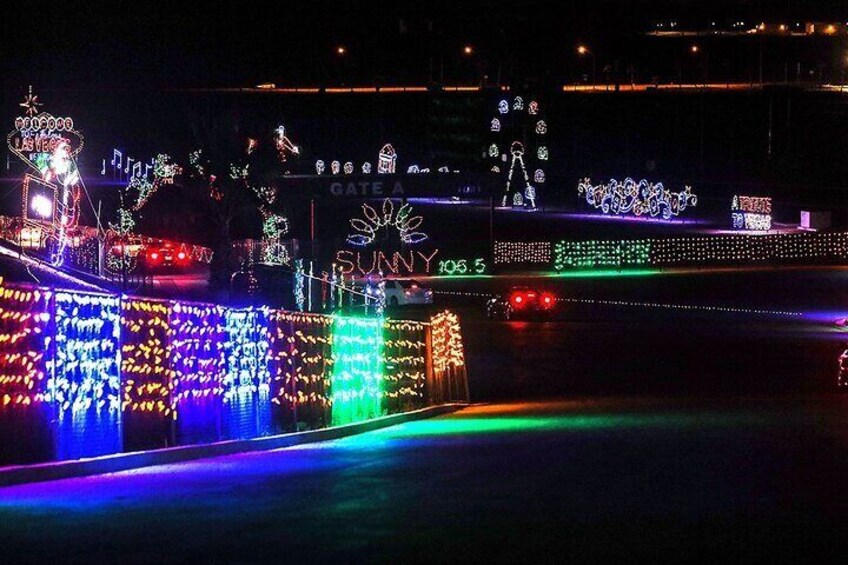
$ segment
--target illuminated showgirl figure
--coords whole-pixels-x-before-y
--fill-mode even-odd
[[[51,242],[50,255],[50,261],[53,266],[57,267],[61,266],[64,260],[64,255],[68,242],[68,232],[77,225],[79,214],[81,183],[79,172],[71,153],[71,148],[67,140],[61,140],[57,144],[49,160],[49,164],[42,169],[42,177],[44,181],[58,188],[57,208],[53,214],[52,231],[49,241]]]
[[[24,176],[22,196],[23,202],[23,220],[36,222],[40,231],[46,227],[46,249],[49,262],[56,267],[63,265],[65,252],[70,243],[70,232],[78,225],[81,193],[85,189],[75,158],[84,146],[83,136],[74,127],[73,119],[67,116],[59,117],[39,110],[40,103],[30,88],[25,100],[20,105],[25,111],[26,116],[18,116],[15,120],[15,129],[6,137],[9,150],[27,166],[29,171]],[[29,196],[30,180],[35,180],[43,192]],[[29,217],[28,210],[35,213],[35,218]],[[43,226],[48,221],[50,226]]]

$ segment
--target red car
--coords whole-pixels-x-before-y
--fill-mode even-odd
[[[148,246],[146,256],[147,265],[150,267],[159,267],[184,266],[189,262],[189,258],[187,252],[182,250],[176,251],[171,243],[165,243],[158,246]]]
[[[553,293],[516,285],[506,292],[489,300],[487,304],[487,317],[491,319],[508,320],[516,318],[546,317],[553,313],[558,299]]]

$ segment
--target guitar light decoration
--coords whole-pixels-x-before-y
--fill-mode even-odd
[[[316,161],[315,165],[316,173],[317,175],[321,175],[324,173],[325,169],[325,165],[324,161],[320,159]]]
[[[490,124],[492,139],[484,154],[490,161],[489,171],[498,175],[504,175],[504,190],[501,200],[501,206],[525,207],[532,210],[537,208],[537,185],[545,183],[545,167],[543,162],[549,160],[549,152],[543,141],[548,128],[544,119],[539,119],[540,107],[535,99],[526,105],[522,96],[516,96],[512,101],[511,109],[509,100],[501,100],[498,105],[498,116],[492,118]],[[530,171],[533,171],[532,181],[531,185]]]
[[[648,215],[653,218],[659,216],[666,220],[677,216],[688,207],[697,205],[697,197],[689,185],[679,192],[672,192],[664,188],[662,183],[651,183],[644,179],[638,182],[628,177],[622,182],[612,179],[608,184],[592,185],[589,178],[583,179],[578,185],[578,195],[584,197],[587,203],[605,214],[632,214],[636,216]]]
[[[733,228],[738,230],[759,231],[770,231],[772,222],[772,199],[769,197],[758,197],[734,195],[732,200],[731,209],[731,215]]]
[[[367,203],[363,203],[362,208],[364,219],[355,218],[350,221],[351,225],[355,232],[348,235],[347,242],[356,246],[366,246],[374,242],[377,235],[378,230],[384,227],[393,227],[397,229],[401,242],[408,244],[414,244],[422,242],[428,238],[427,234],[415,230],[419,228],[423,222],[423,216],[411,216],[412,208],[408,203],[401,205],[395,212],[395,206],[391,199],[384,199],[380,213]]]

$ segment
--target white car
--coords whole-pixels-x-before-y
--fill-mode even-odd
[[[431,289],[425,287],[416,281],[411,279],[390,279],[385,281],[385,299],[388,306],[416,305],[433,304],[433,293]]]

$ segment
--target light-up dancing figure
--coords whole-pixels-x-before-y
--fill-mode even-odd
[[[50,262],[55,267],[61,266],[64,260],[64,255],[69,239],[69,231],[77,225],[79,217],[81,186],[81,180],[77,166],[71,155],[71,148],[68,140],[62,139],[57,142],[47,164],[41,171],[43,180],[57,187],[58,191],[57,208],[53,216],[52,229],[49,240],[51,245],[50,254]]]
[[[294,155],[300,155],[300,150],[287,136],[285,126],[281,125],[275,129],[275,146],[278,152],[281,162],[285,164],[287,161],[287,154],[290,153]],[[289,174],[288,169],[284,173]]]
[[[522,206],[526,200],[531,208],[536,208],[535,197],[535,191],[534,186],[530,185],[529,178],[524,160],[524,145],[518,141],[514,141],[510,146],[511,161],[502,202],[502,206],[506,207],[509,198],[513,191],[513,180],[517,166],[520,167],[520,171],[523,181],[513,196],[513,205]]]

